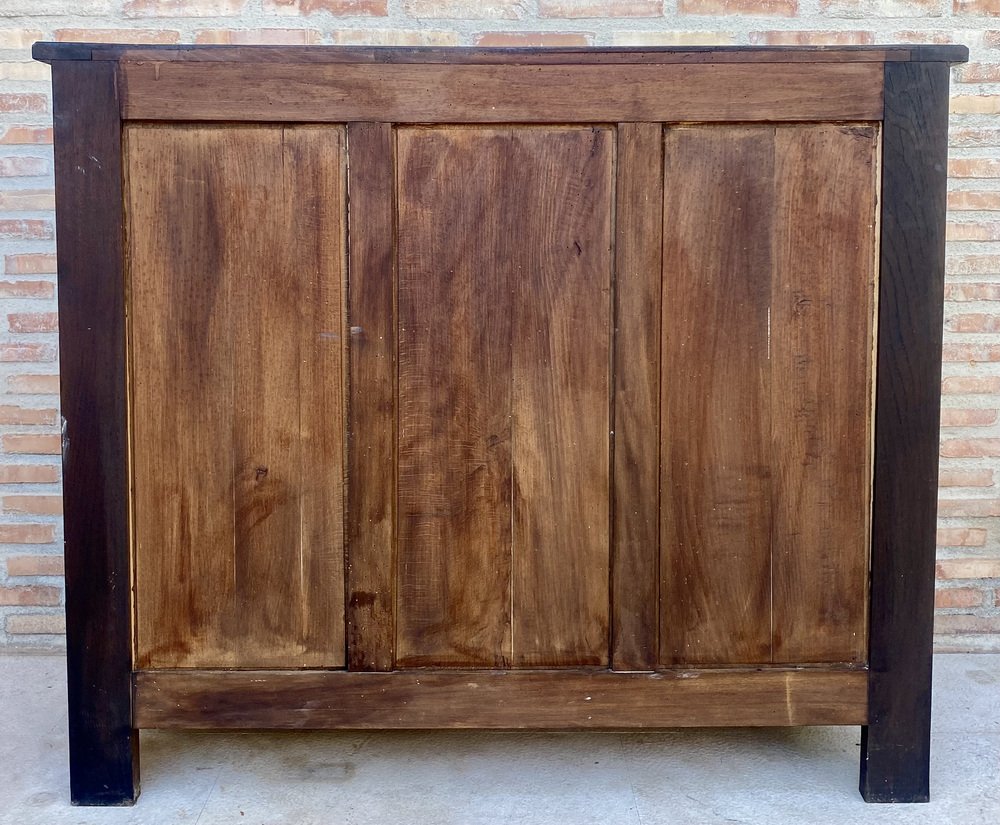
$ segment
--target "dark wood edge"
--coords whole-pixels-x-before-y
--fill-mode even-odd
[[[63,452],[70,778],[72,802],[84,805],[132,804],[138,793],[138,739],[132,727],[131,684],[132,650],[126,348],[121,135],[115,64],[67,61],[53,69],[55,191],[58,226],[57,245],[61,399],[64,431]]]
[[[618,673],[605,670],[517,670],[511,671],[409,670],[384,673],[332,671],[146,671],[135,673],[136,726],[144,728],[355,729],[623,729],[698,726],[862,725],[867,717],[867,673],[864,669],[812,668],[808,669],[718,670],[648,673]]]
[[[875,444],[871,540],[870,641],[870,720],[862,735],[860,790],[866,801],[916,802],[928,800],[935,549],[947,174],[946,170],[949,70],[946,63],[886,64],[883,132],[881,240],[875,396]]]
[[[421,63],[425,62],[517,64],[603,62],[637,63],[678,62],[892,62],[928,61],[958,63],[968,61],[968,48],[962,45],[907,45],[851,46],[717,47],[713,46],[674,48],[583,48],[368,47],[336,46],[302,46],[152,45],[38,41],[32,47],[32,58],[45,62],[64,60],[139,60],[143,59],[211,61],[224,60],[299,62]]]

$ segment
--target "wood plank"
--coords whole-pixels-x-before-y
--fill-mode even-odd
[[[775,142],[774,251],[770,329],[772,462],[774,472],[772,540],[773,661],[777,663],[863,662],[867,651],[868,514],[870,505],[873,320],[876,241],[875,237],[877,128],[872,125],[827,124],[778,128]]]
[[[341,278],[344,244],[343,137],[341,128],[246,128],[130,126],[127,131],[127,193],[134,380],[132,389],[135,462],[137,660],[140,666],[335,667],[344,664],[343,609],[341,352],[343,347]]]
[[[512,133],[508,187],[504,200],[512,222],[510,255],[515,299],[512,376],[513,453],[512,640],[515,667],[607,665],[609,653],[609,436],[612,209],[614,131],[608,128],[516,129]]]
[[[867,801],[900,802],[927,801],[929,794],[929,772],[935,545],[944,269],[949,68],[944,63],[886,67],[887,110],[882,135],[881,247],[876,370],[875,445],[872,517],[869,663],[872,669],[869,696],[872,713],[869,725],[862,730],[860,791]]]
[[[660,332],[663,217],[663,128],[661,124],[621,123],[617,130],[617,171],[615,269],[613,479],[611,666],[617,670],[653,670],[659,659],[659,568]]]
[[[665,141],[661,420],[661,664],[731,664],[770,661],[770,430],[767,315],[770,297],[773,155],[773,127],[699,127],[668,128]]]
[[[432,123],[563,122],[790,120],[878,120],[882,113],[882,69],[879,63],[822,63],[805,71],[797,65],[708,65],[692,64],[535,66],[469,65],[457,70],[449,65],[363,64],[313,65],[307,70],[295,63],[244,64],[153,60],[122,63],[123,118],[144,120],[275,121],[367,121]]]
[[[139,728],[402,729],[624,729],[730,725],[757,726],[863,724],[867,717],[866,698],[867,673],[862,669],[736,670],[712,670],[625,674],[601,670],[435,671],[431,670],[366,673],[327,671],[149,671],[135,674],[136,723]]]
[[[509,129],[404,129],[397,132],[399,378],[397,576],[397,662],[402,666],[506,666],[510,664],[511,480],[511,267],[502,265],[515,247],[506,213],[510,206],[503,194],[511,173]]]
[[[347,657],[350,670],[391,670],[394,663],[395,631],[395,506],[396,368],[394,138],[390,124],[354,123],[347,127],[349,154],[350,230],[349,280],[350,376],[349,423],[347,437],[348,458],[347,559]]]
[[[130,554],[131,532],[129,499],[126,322],[124,287],[121,130],[113,65],[67,62],[53,68],[55,193],[59,219],[58,242],[61,410],[63,419],[63,496],[67,634],[68,715],[71,800],[78,805],[131,805],[139,793],[138,735],[132,729],[132,643]]]

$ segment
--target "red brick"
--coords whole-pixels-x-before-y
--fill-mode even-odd
[[[1000,64],[970,63],[968,64],[956,66],[954,76],[956,81],[968,83],[977,82],[996,82],[1000,81]]]
[[[981,528],[964,528],[938,528],[936,544],[940,547],[956,547],[961,546],[980,547],[986,545],[987,531]]]
[[[749,36],[750,43],[756,45],[772,45],[776,46],[793,45],[866,45],[875,43],[875,37],[871,32],[861,31],[771,31],[769,32],[751,32]]]
[[[57,411],[53,409],[38,409],[26,408],[14,405],[0,405],[0,425],[54,425],[57,421]]]
[[[235,15],[244,12],[247,0],[126,0],[122,12],[126,18],[153,17],[206,17]]]
[[[940,31],[921,31],[905,30],[897,32],[886,39],[884,42],[899,43],[942,44],[949,44],[955,42],[954,37],[950,32]]]
[[[45,94],[33,93],[0,93],[0,113],[48,113],[48,98]]]
[[[20,635],[60,635],[65,634],[65,616],[52,614],[18,614],[9,616],[6,620],[6,629],[9,634]]]
[[[821,13],[834,17],[863,18],[875,17],[890,18],[925,17],[941,16],[943,0],[821,0],[820,7]]]
[[[939,517],[972,518],[990,518],[1000,516],[1000,500],[994,499],[939,499],[937,511]]]
[[[986,158],[956,158],[950,160],[948,164],[948,173],[950,177],[959,178],[995,178],[1000,177],[1000,159]]]
[[[38,298],[49,299],[55,296],[55,287],[52,282],[46,281],[26,280],[28,281],[0,281],[0,297],[9,298]]]
[[[935,634],[966,635],[995,634],[1000,632],[1000,616],[980,616],[957,614],[950,615],[937,615],[934,619],[934,630]]]
[[[995,114],[1000,113],[1000,95],[957,95],[950,98],[949,111],[954,114]]]
[[[587,18],[610,17],[618,18],[639,17],[658,17],[663,15],[663,0],[539,0],[539,16],[544,17],[569,18]]]
[[[1000,438],[970,438],[968,439],[946,439],[941,442],[940,453],[942,457],[1000,457]]]
[[[975,241],[986,242],[1000,240],[1000,221],[981,221],[979,222],[951,222],[947,224],[946,238],[950,241]]]
[[[953,191],[948,193],[948,208],[954,211],[1000,211],[1000,191],[984,192],[960,191]]]
[[[994,485],[993,470],[964,470],[942,469],[939,473],[939,478],[938,482],[940,487],[989,487]]]
[[[946,259],[946,272],[951,275],[987,275],[1000,274],[1000,255],[966,254],[951,256]],[[951,285],[946,285],[947,290]],[[963,285],[953,285],[959,287]]]
[[[959,333],[990,333],[1000,331],[1000,316],[982,313],[967,313],[952,316],[946,319],[945,327],[948,331]]]
[[[284,45],[308,45],[320,42],[323,34],[317,30],[293,29],[217,30],[202,30],[196,33],[195,44],[217,44],[240,45],[261,44]]]
[[[53,274],[57,272],[57,260],[55,254],[39,253],[5,255],[5,270],[7,274],[19,275],[42,274]]]
[[[714,45],[730,45],[735,41],[732,32],[712,31],[679,31],[661,30],[641,31],[617,30],[612,33],[612,45],[617,46],[633,47],[640,46],[691,46]]]
[[[459,45],[460,39],[457,32],[451,31],[424,29],[342,29],[338,28],[329,35],[333,43],[337,45],[407,46],[450,46]]]
[[[1000,559],[967,557],[954,559],[939,559],[936,564],[936,578],[948,580],[965,579],[1000,578]]]
[[[958,302],[981,301],[1000,301],[1000,283],[954,283],[945,285],[945,300]],[[996,261],[1000,264],[1000,257]]]
[[[56,360],[56,347],[50,344],[34,343],[5,343],[0,345],[0,362],[47,362]]]
[[[0,238],[20,240],[52,240],[54,236],[54,228],[51,221],[35,219],[21,219],[19,220],[0,220]]]
[[[960,128],[950,128],[949,133],[950,146],[958,147],[993,147],[1000,146],[1000,129],[996,128],[972,127],[964,127]]]
[[[945,408],[941,410],[941,427],[977,427],[993,425],[997,420],[997,411],[992,409],[967,409]]]
[[[2,452],[10,454],[50,455],[61,455],[61,437],[57,434],[9,434],[0,436],[3,448]]]
[[[761,15],[790,17],[796,15],[798,10],[798,0],[678,0],[678,11],[683,14],[708,15]]]
[[[64,576],[64,561],[62,555],[48,555],[22,555],[9,557],[7,561],[7,570],[8,576]]]
[[[1000,0],[953,0],[953,10],[956,15],[963,14],[981,16],[1000,16]]]
[[[0,524],[0,544],[48,544],[55,541],[55,526],[50,524]]]
[[[54,192],[50,190],[42,190],[30,189],[28,190],[6,190],[0,191],[0,210],[7,211],[29,211],[50,210],[54,208]]]
[[[7,315],[9,331],[17,333],[37,333],[58,331],[58,315],[54,312],[44,312],[42,313],[12,313]]]
[[[1000,361],[1000,346],[996,345],[976,344],[946,344],[943,348],[943,361],[950,362],[985,363]]]
[[[55,37],[56,41],[112,43],[171,44],[180,42],[180,32],[173,30],[131,28],[125,29],[93,29],[68,28],[56,30]]]
[[[60,390],[59,376],[52,374],[19,374],[8,376],[6,384],[8,393],[17,394],[46,395],[58,395]]]
[[[524,19],[532,14],[528,0],[404,0],[404,10],[407,15],[418,18],[473,19]]]
[[[971,376],[950,376],[942,380],[942,392],[946,394],[960,395],[967,394],[987,394],[1000,393],[1000,377],[994,376],[977,377]]]
[[[60,603],[60,591],[57,587],[37,585],[29,586],[0,587],[0,606],[54,606]]]
[[[40,30],[16,29],[0,29],[0,49],[21,50],[28,50],[34,42],[44,38],[44,33]]]
[[[981,589],[966,587],[949,587],[935,590],[935,608],[969,608],[980,607],[983,602],[984,593]]]
[[[21,513],[35,515],[62,515],[62,497],[58,495],[10,495],[2,497],[3,509],[7,512]]]
[[[285,15],[307,15],[317,12],[326,12],[339,16],[386,16],[388,12],[387,0],[264,0],[263,11]]]
[[[58,483],[60,476],[59,469],[56,465],[36,464],[19,465],[11,464],[0,464],[0,484],[49,483]]]
[[[52,127],[36,126],[11,126],[6,128],[0,127],[0,145],[35,145],[52,143]]]
[[[48,175],[50,168],[49,160],[43,158],[23,156],[9,156],[0,158],[0,177],[30,177]]]
[[[475,42],[476,46],[495,47],[549,47],[586,46],[591,42],[590,35],[583,33],[555,32],[486,32],[476,35]]]

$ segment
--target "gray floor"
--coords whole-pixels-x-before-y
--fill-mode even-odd
[[[75,809],[68,804],[63,659],[50,656],[0,656],[0,823],[12,825],[35,823],[225,823],[311,825],[461,823],[556,823],[560,825],[686,823],[853,823],[991,823],[1000,823],[1000,655],[945,655],[936,657],[932,803],[925,805],[864,805],[857,792],[858,728],[687,730],[657,733],[294,733],[246,734],[143,732],[141,746],[143,794],[132,809]]]

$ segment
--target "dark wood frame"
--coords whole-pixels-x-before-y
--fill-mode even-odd
[[[632,727],[696,724],[863,724],[861,791],[867,801],[922,801],[928,798],[931,647],[943,275],[948,64],[968,59],[964,46],[809,49],[524,50],[157,47],[38,43],[33,56],[53,64],[64,462],[71,792],[76,805],[132,804],[138,793],[137,727],[442,727]],[[373,659],[350,663],[353,673],[260,673],[132,671],[129,455],[121,141],[122,120],[132,116],[192,119],[177,104],[184,85],[166,82],[167,98],[134,109],[129,83],[141,82],[151,59],[182,69],[175,77],[188,80],[209,62],[252,61],[254,74],[276,78],[292,64],[355,64],[369,80],[384,65],[463,63],[489,68],[594,64],[631,71],[643,66],[669,77],[702,63],[800,66],[805,63],[877,65],[885,80],[878,97],[818,108],[805,119],[867,117],[883,123],[883,171],[872,525],[870,667],[743,670],[737,672],[632,674],[576,671],[536,675],[475,673],[481,688],[470,689],[470,673],[437,671],[430,679],[459,705],[458,718],[445,718],[424,697],[403,714],[399,704],[413,702],[412,673],[363,673],[392,670],[392,640],[377,635],[391,604],[367,603],[353,594],[378,590],[384,569],[354,569],[347,580],[348,633],[368,637]],[[371,278],[354,280],[347,302],[353,317],[365,319],[351,353],[351,381],[361,377],[379,392],[362,406],[352,398],[348,416],[348,467],[372,484],[347,492],[357,509],[345,526],[351,541],[378,541],[372,531],[392,529],[392,490],[365,471],[366,462],[385,446],[364,442],[365,422],[394,404],[393,290]],[[392,125],[346,110],[340,111],[356,155],[352,197],[376,225],[392,226],[392,210],[381,183],[392,172],[381,162]],[[652,524],[614,512],[613,586],[643,559]],[[615,490],[648,501],[657,494],[648,460],[627,441],[619,441],[613,458]],[[613,627],[612,660],[617,667],[651,668],[650,615]],[[635,360],[621,364],[616,394],[639,394],[634,428],[653,426],[647,375]],[[370,271],[391,271],[391,251],[377,237],[351,236],[351,255],[370,261]],[[618,209],[633,210],[658,184],[625,175],[619,182]],[[329,701],[295,723],[291,718],[318,689],[352,703],[349,712]],[[269,119],[265,86],[242,100],[249,120]],[[647,286],[620,281],[617,306],[641,306]],[[545,693],[564,709],[556,715],[516,716]],[[659,256],[659,250],[619,244],[618,266]],[[621,110],[626,143],[652,139]],[[750,120],[774,118],[777,105],[762,97]],[[624,694],[640,709],[622,717],[614,704]],[[699,713],[679,712],[678,702],[693,702]],[[633,344],[642,351],[653,345],[641,333]],[[575,120],[594,117],[582,109]]]

